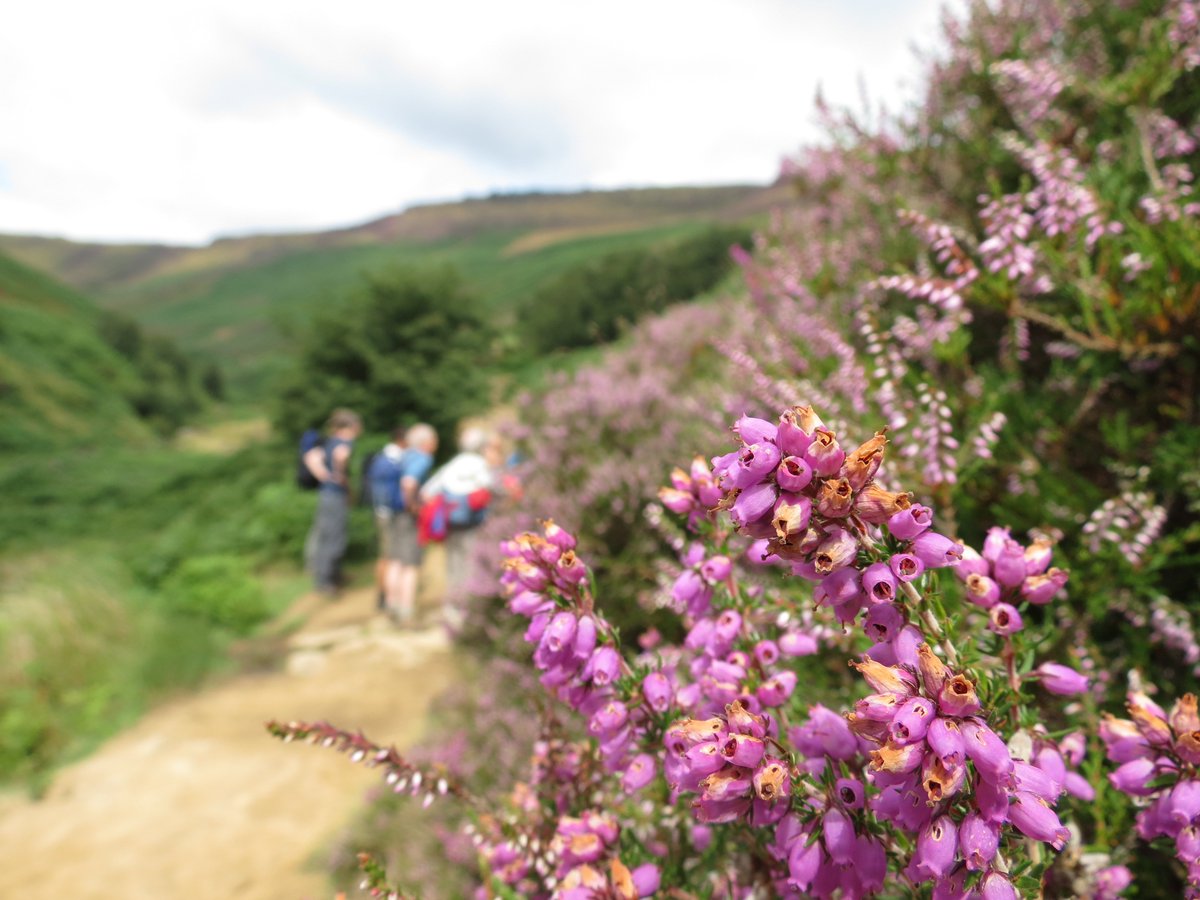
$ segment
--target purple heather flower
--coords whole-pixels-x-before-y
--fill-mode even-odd
[[[798,535],[804,535],[808,528],[811,520],[812,502],[806,495],[785,492],[780,494],[774,505],[770,523],[775,537],[785,542]]]
[[[959,674],[947,679],[938,694],[938,705],[941,712],[946,715],[957,716],[966,716],[977,712],[981,709],[974,683],[963,675]],[[964,740],[968,740],[970,736],[964,724],[963,728]],[[999,739],[992,733],[993,738]]]
[[[1174,823],[1182,828],[1200,820],[1200,781],[1193,778],[1185,778],[1176,783],[1169,793],[1166,808],[1167,814]]]
[[[1181,861],[1190,866],[1200,863],[1200,825],[1188,825],[1180,829],[1175,838],[1176,854]]]
[[[804,458],[811,466],[815,474],[824,477],[831,477],[837,475],[841,468],[845,459],[845,452],[841,449],[833,432],[823,427],[818,427],[813,434],[813,441],[803,453]]]
[[[1094,900],[1115,900],[1133,882],[1133,874],[1126,866],[1108,866],[1097,873],[1095,881],[1095,895]]]
[[[769,483],[762,483],[753,485],[741,491],[730,509],[730,516],[735,525],[740,528],[744,528],[767,517],[773,510],[776,500],[776,487]]]
[[[989,822],[977,813],[970,813],[965,817],[959,830],[959,844],[968,869],[972,871],[980,871],[986,868],[996,854],[999,845],[1000,827],[997,823]]]
[[[621,659],[616,649],[609,645],[605,645],[596,649],[590,658],[584,670],[583,675],[584,680],[590,680],[598,686],[603,686],[613,683],[620,673]]]
[[[747,767],[755,767],[761,759],[765,751],[764,741],[760,738],[742,734],[732,733],[721,746],[721,752],[726,761],[736,766]]]
[[[783,491],[794,492],[802,491],[812,482],[813,476],[812,466],[800,456],[786,456],[780,463],[776,471],[776,482]]]
[[[965,719],[960,726],[963,734],[966,754],[975,765],[976,769],[985,780],[997,782],[1007,782],[1013,772],[1013,762],[1006,745],[987,725],[976,719]]]
[[[826,849],[835,864],[846,865],[850,863],[856,848],[856,835],[851,819],[837,807],[830,807],[824,814],[822,821],[822,837]]]
[[[1004,822],[1008,820],[1009,794],[1006,786],[984,779],[980,779],[975,786],[974,795],[975,804],[981,816],[990,822]]]
[[[1014,761],[1014,773],[1015,789],[1031,793],[1050,802],[1056,801],[1062,791],[1062,781],[1057,779],[1050,774],[1038,767],[1021,761]]]
[[[883,562],[877,562],[867,567],[864,571],[862,577],[862,585],[872,603],[884,603],[894,599],[896,591],[896,578],[889,565]]]
[[[885,849],[878,840],[866,834],[858,835],[852,868],[848,870],[855,874],[863,890],[867,893],[873,893],[882,889],[887,873],[887,858]],[[842,896],[850,896],[850,892],[844,892]]]
[[[1146,785],[1158,775],[1158,766],[1156,760],[1149,758],[1136,758],[1122,764],[1108,776],[1109,781],[1117,790],[1132,796],[1152,796],[1157,790]]]
[[[1010,528],[992,527],[987,533],[982,550],[982,557],[989,562],[994,562],[1011,539]]]
[[[817,752],[804,755],[824,755],[841,760],[850,760],[858,754],[858,742],[844,717],[818,703],[809,710],[809,720],[802,726],[790,730],[789,734],[796,742],[809,744]]]
[[[1039,538],[1033,541],[1024,551],[1027,576],[1039,575],[1047,571],[1052,557],[1053,543],[1047,540]]]
[[[742,616],[733,609],[725,609],[715,621],[713,637],[722,643],[731,643],[740,633],[742,626]]]
[[[961,765],[965,758],[965,748],[964,739],[956,721],[937,716],[930,724],[926,735],[926,739],[931,749],[941,760],[944,766]]]
[[[779,646],[773,640],[762,640],[757,643],[754,648],[754,656],[760,666],[767,668],[771,667],[777,662],[780,652]]]
[[[824,855],[821,842],[808,843],[805,837],[801,836],[794,840],[788,856],[789,883],[793,885],[801,892],[807,891],[812,884],[822,867]]]
[[[923,879],[941,879],[953,868],[958,848],[958,830],[953,821],[948,815],[943,815],[926,825],[918,835],[916,849],[912,859],[913,866]]]
[[[1089,679],[1072,668],[1059,664],[1047,662],[1039,666],[1033,673],[1041,682],[1042,686],[1051,693],[1063,696],[1070,696],[1086,692],[1089,687]]]
[[[1094,787],[1082,776],[1076,772],[1067,772],[1064,778],[1064,790],[1073,797],[1088,802],[1094,801],[1096,794]]]
[[[936,532],[925,531],[913,539],[910,546],[910,552],[923,562],[926,568],[936,568],[956,565],[962,558],[963,546]]]
[[[756,768],[752,778],[754,791],[757,799],[773,805],[791,795],[791,781],[787,763],[780,759],[766,756]],[[786,803],[780,810],[781,816],[786,812]]]
[[[1000,600],[1000,587],[993,579],[985,575],[971,574],[965,579],[966,596],[967,600],[977,606],[984,608],[991,608]]]
[[[904,700],[900,695],[892,693],[880,693],[866,696],[856,701],[855,706],[855,713],[858,717],[871,721],[888,723],[893,719]]]
[[[862,593],[858,571],[851,567],[844,567],[823,578],[818,593],[818,597],[822,596],[829,606],[837,606],[856,601],[861,601]]]
[[[908,541],[913,539],[930,528],[932,524],[932,510],[928,507],[918,504],[913,504],[908,509],[902,510],[894,514],[888,519],[887,526],[889,531],[897,540]]]
[[[1008,877],[998,871],[992,870],[985,875],[979,884],[977,894],[980,900],[1020,900],[1020,897]]]
[[[732,562],[727,556],[717,555],[706,560],[701,567],[701,573],[709,583],[721,583],[728,579],[732,570]]]
[[[779,464],[781,457],[779,449],[771,442],[744,445],[737,455],[736,461],[728,467],[729,484],[734,488],[745,489],[764,482]]]
[[[923,741],[930,723],[936,716],[936,708],[930,700],[922,697],[913,697],[905,702],[898,710],[888,727],[893,743],[902,746]]]
[[[783,671],[777,673],[771,678],[763,682],[758,688],[756,692],[757,697],[764,707],[776,707],[781,706],[788,700],[795,688],[797,680],[796,674],[791,671]]]
[[[1058,595],[1068,579],[1068,575],[1064,570],[1053,568],[1046,573],[1026,577],[1022,583],[1020,591],[1022,598],[1035,605],[1046,605]]]
[[[734,431],[744,444],[755,444],[764,442],[776,443],[778,431],[777,426],[766,420],[753,417],[743,414],[732,427]]]
[[[1028,837],[1051,844],[1057,850],[1061,850],[1070,839],[1070,833],[1061,823],[1057,815],[1046,801],[1032,793],[1018,790],[1013,795],[1009,811],[1010,820],[1016,828]]]
[[[1011,588],[1021,584],[1026,577],[1026,567],[1023,548],[1015,541],[1008,539],[993,562],[993,577],[1002,587]]]
[[[1023,620],[1016,608],[1006,603],[996,603],[989,611],[989,629],[1000,635],[1010,635],[1021,631],[1023,627]]]
[[[908,553],[897,553],[890,558],[889,565],[893,573],[900,582],[911,582],[920,577],[925,568],[925,564],[915,555]]]
[[[816,548],[813,562],[818,575],[826,575],[838,569],[848,566],[854,562],[858,552],[858,543],[851,533],[841,528],[832,528]]]
[[[780,417],[776,440],[784,453],[794,455],[803,455],[812,442],[815,430],[823,424],[811,407],[795,407],[784,412]]]
[[[656,774],[656,762],[653,756],[644,753],[635,756],[628,766],[622,778],[622,784],[627,793],[636,792],[651,782]]]
[[[863,785],[857,778],[839,778],[835,783],[835,795],[846,809],[855,810],[863,808],[865,795]]]
[[[696,617],[700,616],[707,612],[711,604],[712,588],[707,584],[699,573],[692,569],[686,569],[677,578],[672,588],[672,598],[682,609],[686,609],[689,615]]]
[[[963,558],[955,568],[955,573],[960,579],[965,581],[970,575],[990,575],[990,563],[971,547],[964,545],[963,550]]]
[[[578,622],[577,618],[573,613],[564,611],[557,614],[552,618],[542,636],[540,644],[550,653],[556,654],[573,644]]]
[[[808,633],[800,631],[788,631],[779,638],[779,647],[781,652],[790,657],[799,657],[812,655],[818,651],[819,645],[815,637]]]
[[[653,711],[661,713],[669,709],[673,700],[674,691],[670,680],[662,672],[651,672],[643,680],[642,687],[644,699]]]
[[[645,863],[632,870],[631,877],[636,894],[638,898],[646,898],[651,897],[659,891],[661,880],[661,874],[658,866],[652,863]]]
[[[877,642],[885,643],[893,639],[904,626],[905,622],[903,614],[892,604],[874,604],[869,607],[863,623],[863,630],[869,638]]]

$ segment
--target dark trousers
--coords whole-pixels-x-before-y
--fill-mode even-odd
[[[346,550],[348,534],[348,496],[345,492],[320,490],[314,521],[306,542],[306,556],[309,569],[313,576],[315,586],[318,590],[329,591],[339,587],[341,563]]]

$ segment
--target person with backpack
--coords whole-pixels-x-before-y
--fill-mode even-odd
[[[341,565],[347,545],[349,505],[349,464],[355,441],[362,431],[361,418],[351,410],[342,408],[332,413],[326,427],[326,438],[305,450],[302,456],[303,467],[317,483],[318,502],[313,524],[306,542],[306,561],[313,576],[315,589],[324,596],[335,597],[341,582]]]
[[[403,436],[399,430],[393,433],[393,440],[375,457],[367,474],[379,537],[380,555],[376,569],[378,586],[380,590],[379,606],[401,624],[409,624],[414,615],[422,551],[417,535],[418,490],[431,469],[438,441],[436,431],[426,423],[412,426]]]
[[[422,490],[423,501],[428,504],[438,503],[444,507],[445,525],[446,583],[448,592],[456,591],[468,575],[478,526],[484,522],[498,486],[496,465],[499,461],[498,444],[484,429],[473,427],[464,431],[459,440],[460,452],[435,473]],[[490,461],[484,454],[494,456]]]

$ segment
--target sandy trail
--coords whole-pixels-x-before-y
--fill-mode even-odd
[[[60,771],[47,795],[37,803],[16,795],[0,797],[0,897],[34,900],[41,898],[223,898],[330,898],[325,877],[312,863],[360,804],[365,790],[378,783],[379,775],[330,750],[280,743],[263,730],[266,719],[328,719],[347,729],[360,728],[377,741],[409,745],[422,735],[430,700],[451,683],[457,671],[442,629],[398,632],[374,614],[372,593],[358,590],[333,605],[301,601],[312,615],[290,642],[285,671],[239,676],[159,707],[87,758]]]

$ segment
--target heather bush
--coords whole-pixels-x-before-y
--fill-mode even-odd
[[[420,763],[325,724],[274,725],[280,736],[326,742],[384,769],[393,790],[469,809],[484,893],[491,896],[750,896],[1117,897],[1135,881],[1142,896],[1200,896],[1200,730],[1195,602],[1200,541],[1200,287],[1195,179],[1200,9],[1194,2],[997,2],[946,20],[947,49],[931,64],[924,102],[909,113],[856,116],[823,108],[830,140],[784,165],[797,197],[738,258],[746,296],[679,310],[636,331],[623,349],[552,387],[526,424],[528,492],[522,513],[494,521],[507,608],[560,715],[544,721],[527,776],[501,805],[437,763]],[[366,882],[375,893],[421,893],[415,880],[366,862]],[[470,606],[503,653],[513,651],[495,602]]]

